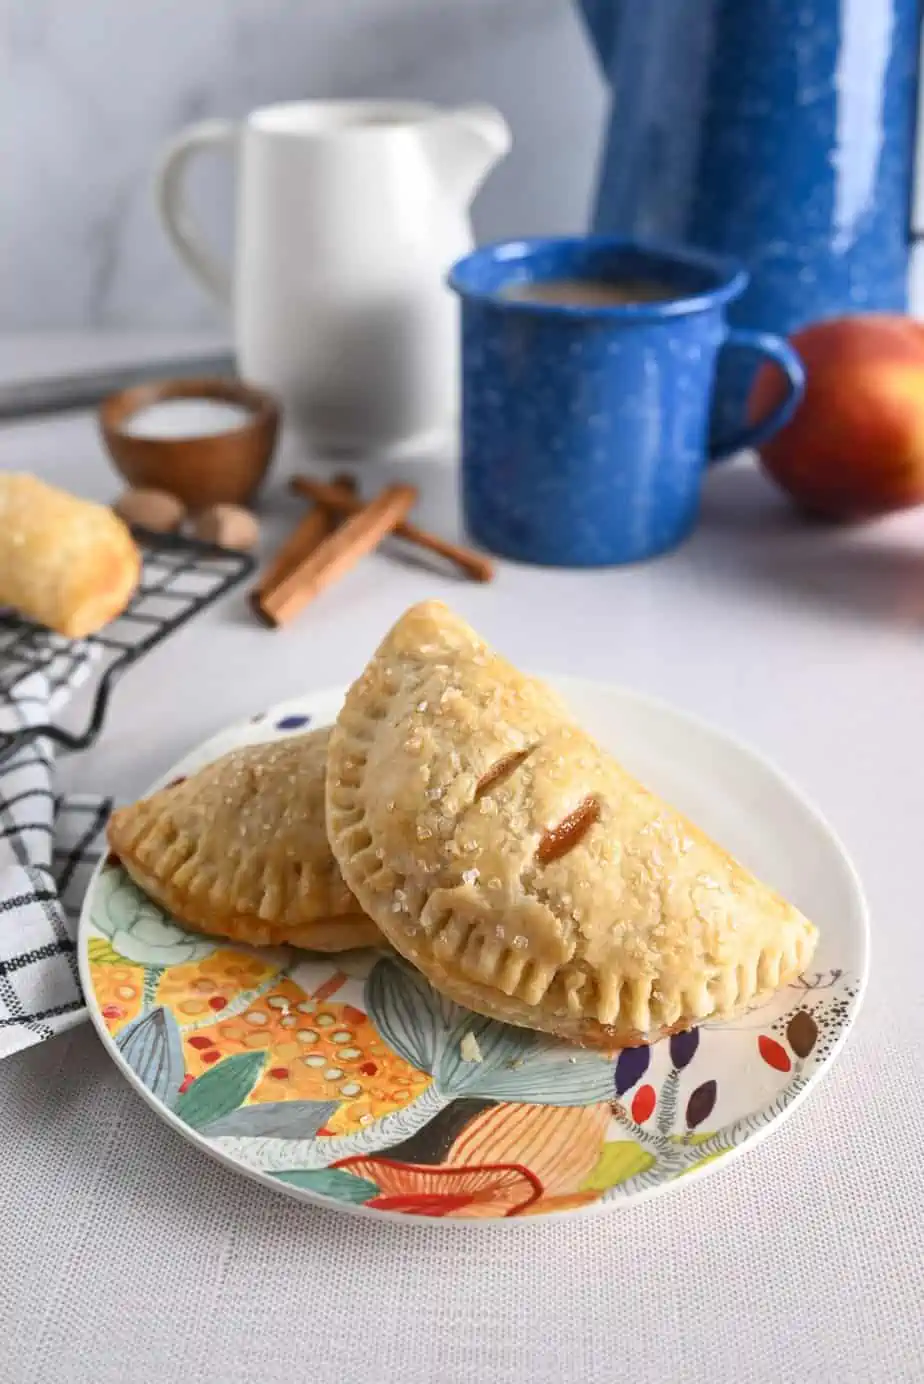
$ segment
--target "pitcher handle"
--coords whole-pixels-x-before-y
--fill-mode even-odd
[[[189,212],[186,197],[186,174],[192,157],[207,148],[226,147],[237,149],[240,128],[236,122],[224,120],[209,120],[189,127],[167,146],[156,175],[155,194],[161,221],[177,254],[207,291],[222,307],[229,308],[231,304],[231,275],[229,267],[203,242]]]
[[[744,449],[756,447],[788,422],[803,397],[805,386],[805,373],[801,359],[787,341],[772,333],[733,328],[729,330],[723,348],[748,350],[767,358],[780,367],[785,379],[785,392],[781,401],[762,420],[745,424],[713,442],[710,447],[709,462],[713,463],[724,459]]]

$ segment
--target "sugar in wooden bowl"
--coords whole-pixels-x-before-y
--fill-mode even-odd
[[[163,440],[188,439],[213,436],[237,430],[248,425],[252,417],[252,411],[241,405],[207,397],[166,399],[141,408],[126,419],[122,431],[130,436]]]
[[[143,384],[123,391],[103,401],[99,415],[103,437],[116,468],[132,487],[167,491],[193,510],[200,511],[214,504],[246,504],[254,496],[272,460],[280,418],[280,408],[271,393],[235,379],[194,378]]]

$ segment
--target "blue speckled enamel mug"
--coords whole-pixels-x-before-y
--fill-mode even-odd
[[[493,552],[521,561],[568,567],[621,564],[653,556],[678,544],[695,525],[706,463],[759,443],[787,421],[801,397],[804,381],[799,358],[781,338],[763,332],[730,329],[725,306],[744,291],[748,276],[739,266],[697,251],[679,251],[603,236],[517,240],[480,248],[454,266],[449,281],[462,300],[462,494],[466,526],[475,540]],[[776,361],[788,383],[785,399],[768,417],[709,446],[709,420],[718,355],[723,348],[741,349]],[[586,306],[546,302],[509,296],[540,280],[576,280],[602,282],[652,281],[669,296],[657,301]]]

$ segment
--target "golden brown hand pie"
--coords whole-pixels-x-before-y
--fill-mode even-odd
[[[329,742],[327,816],[331,845],[346,882],[389,940],[446,996],[483,1014],[611,1050],[649,1040],[709,1018],[729,1016],[762,1000],[808,964],[817,936],[812,924],[682,816],[641,785],[579,728],[552,690],[513,669],[443,605],[431,603],[412,608],[393,629],[349,694]]]
[[[324,823],[324,779],[329,731],[322,730],[234,750],[191,776],[113,814],[108,826],[109,844],[135,882],[176,919],[200,931],[259,946],[283,944],[329,952],[380,944],[384,940],[348,890],[329,850]]]
[[[8,605],[32,620],[68,637],[79,638],[94,633],[124,610],[137,584],[140,570],[140,554],[126,525],[110,509],[75,497],[28,474],[0,474],[0,606]]]

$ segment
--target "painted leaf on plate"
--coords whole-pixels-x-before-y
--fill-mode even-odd
[[[717,1096],[717,1084],[715,1080],[711,1079],[695,1088],[688,1101],[685,1116],[688,1127],[693,1129],[704,1121],[713,1111]]]
[[[338,1107],[337,1102],[298,1100],[277,1102],[262,1102],[237,1108],[201,1127],[201,1132],[208,1137],[271,1137],[293,1139],[313,1138]]]
[[[818,1035],[817,1023],[811,1014],[805,1010],[798,1010],[788,1022],[786,1030],[786,1037],[793,1050],[799,1058],[804,1059],[809,1056],[815,1045]]]
[[[646,1072],[650,1062],[650,1048],[646,1043],[639,1046],[624,1048],[619,1054],[615,1068],[615,1087],[617,1096],[621,1096],[628,1092],[641,1078]]]
[[[281,1182],[341,1201],[360,1205],[378,1194],[379,1188],[374,1182],[341,1170],[329,1169],[288,1171],[272,1174]]]
[[[418,973],[396,958],[383,957],[376,963],[367,979],[364,992],[364,1006],[370,1019],[382,1037],[395,1052],[417,1069],[433,1075],[448,1034],[465,1011],[437,994]]]
[[[632,1100],[630,1113],[633,1120],[640,1125],[649,1119],[655,1108],[657,1100],[656,1092],[652,1084],[645,1084],[638,1089]]]
[[[177,1116],[196,1130],[200,1130],[237,1109],[251,1092],[263,1068],[266,1058],[265,1050],[232,1055],[210,1068],[195,1080],[192,1085],[177,1098],[173,1109]]]
[[[310,722],[310,716],[307,714],[288,714],[275,722],[275,729],[282,731],[290,731],[307,727]]]
[[[656,1162],[655,1156],[632,1140],[621,1140],[605,1144],[594,1168],[581,1185],[581,1190],[591,1190],[604,1191],[650,1169]]]
[[[489,1094],[490,1078],[497,1073],[513,1074],[512,1064],[522,1061],[533,1045],[533,1034],[501,1024],[486,1017],[462,1010],[458,1021],[443,1037],[442,1048],[434,1075],[436,1087],[445,1096]],[[471,1060],[468,1045],[473,1040],[480,1060]]]
[[[116,1040],[116,1045],[127,1064],[151,1093],[169,1106],[173,1105],[184,1076],[184,1063],[181,1038],[173,1013],[162,1007],[158,1007],[139,1017],[123,1029]]]
[[[671,1062],[676,1069],[683,1069],[688,1065],[696,1053],[699,1043],[699,1031],[696,1027],[673,1035],[669,1039],[669,1047]]]
[[[467,1094],[503,1101],[561,1106],[583,1106],[610,1099],[613,1086],[613,1065],[610,1060],[592,1052],[528,1034],[525,1030],[505,1029],[510,1033],[524,1036],[532,1041],[522,1045],[511,1061],[493,1070],[480,1068],[467,1088]]]
[[[773,1068],[783,1073],[790,1071],[792,1064],[788,1054],[779,1042],[765,1034],[761,1034],[758,1039],[758,1048],[761,1056],[766,1063]]]

